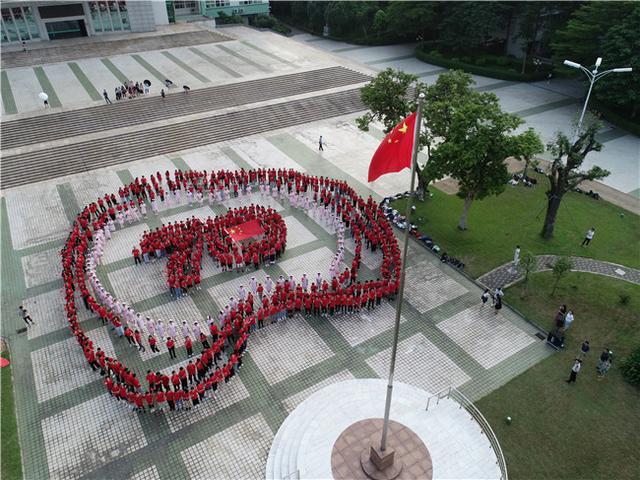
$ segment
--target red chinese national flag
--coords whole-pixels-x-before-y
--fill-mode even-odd
[[[227,234],[231,237],[233,241],[238,242],[243,240],[261,235],[265,232],[263,228],[256,219],[235,226],[227,229]]]
[[[372,158],[368,173],[368,181],[371,182],[385,174],[399,172],[405,168],[411,168],[411,163],[416,113],[414,112],[398,124],[394,128],[384,139],[379,146]]]

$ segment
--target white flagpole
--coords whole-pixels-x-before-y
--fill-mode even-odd
[[[380,448],[381,452],[385,452],[388,429],[389,418],[393,388],[393,380],[395,368],[398,341],[405,282],[406,266],[410,228],[410,218],[413,195],[415,187],[415,179],[417,160],[419,149],[419,138],[421,123],[422,109],[422,105],[424,98],[424,93],[419,93],[414,129],[413,149],[412,152],[411,167],[410,194],[407,200],[405,220],[406,224],[405,228],[399,290],[397,302],[393,341],[386,398],[384,420]]]

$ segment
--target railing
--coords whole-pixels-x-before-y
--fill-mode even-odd
[[[460,408],[464,408],[481,427],[481,432],[486,435],[491,447],[496,455],[496,461],[501,473],[501,480],[508,480],[508,475],[506,463],[503,453],[497,438],[494,432],[486,419],[470,400],[456,388],[451,386],[430,397],[427,401],[426,410],[437,405],[442,398],[448,398],[452,399],[458,403]]]
[[[449,398],[451,395],[451,391],[452,387],[448,387],[450,388],[445,389],[438,393],[429,397],[427,401],[426,410],[428,411],[432,403],[432,401],[435,402],[433,406],[437,405],[442,398]]]

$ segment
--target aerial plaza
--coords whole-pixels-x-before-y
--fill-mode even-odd
[[[302,24],[287,2],[212,6],[215,2],[85,2],[71,5],[3,4],[1,217],[2,305],[2,478],[275,479],[602,478],[617,462],[620,478],[633,478],[639,396],[632,369],[640,361],[637,306],[640,299],[638,136],[590,114],[591,100],[575,75],[512,82],[430,64],[414,56],[416,42],[371,46],[346,35],[330,12],[328,32]],[[630,71],[603,58],[585,70],[604,86],[598,71],[621,82]],[[587,427],[598,418],[601,443],[590,442]],[[583,437],[580,453],[567,451],[568,440]],[[585,61],[577,57],[563,68],[578,73]],[[542,59],[543,45],[526,53]],[[384,10],[391,33],[394,12]],[[410,8],[431,8],[429,1]]]

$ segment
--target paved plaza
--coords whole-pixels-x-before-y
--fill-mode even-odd
[[[99,376],[92,372],[66,325],[58,254],[80,207],[140,176],[177,168],[199,170],[285,168],[346,180],[364,198],[371,194],[376,201],[407,188],[409,173],[389,175],[370,185],[366,180],[368,162],[383,136],[379,125],[364,133],[354,123],[358,111],[340,115],[326,115],[280,128],[276,120],[252,136],[240,129],[222,141],[203,141],[185,149],[179,142],[170,153],[141,155],[134,161],[103,163],[110,166],[2,190],[1,206],[3,335],[10,337],[18,423],[25,478],[134,478],[138,479],[221,478],[263,478],[272,439],[289,413],[309,396],[328,385],[347,380],[387,377],[396,304],[385,302],[373,311],[319,318],[299,315],[251,334],[241,370],[217,395],[192,411],[138,415],[108,396]],[[173,206],[116,231],[106,247],[98,273],[104,287],[139,311],[157,319],[194,322],[216,314],[250,276],[308,275],[327,270],[337,246],[334,229],[290,206],[288,198],[263,199],[256,194],[219,205]],[[80,70],[59,64],[11,69],[2,72],[3,114],[26,119],[38,113],[37,93],[47,78],[65,112],[100,103],[89,92],[116,86],[120,74],[135,80],[162,76],[200,88],[337,66],[369,75],[389,64],[420,73],[434,70],[422,63],[419,71],[409,56],[412,46],[353,48],[299,35],[289,39],[270,33],[235,27],[221,30],[227,41],[110,57],[73,60]],[[551,354],[535,327],[506,306],[496,316],[490,307],[481,307],[479,286],[456,270],[450,268],[417,243],[411,243],[396,376],[397,380],[434,394],[453,385],[475,402]],[[201,289],[178,301],[173,301],[166,286],[163,261],[134,267],[130,252],[144,230],[193,215],[206,217],[249,202],[267,204],[279,211],[287,225],[287,249],[277,264],[251,273],[221,272],[205,257]],[[148,369],[167,371],[188,362],[179,335],[177,360],[171,360],[163,345],[159,355],[136,351],[80,307],[82,329],[109,355],[115,354],[142,376]],[[565,108],[576,108],[575,99],[566,103],[567,92],[546,91],[544,86],[497,85],[479,80],[480,88],[495,88],[508,110],[536,110],[526,120],[555,111],[548,106],[566,101]],[[243,111],[249,107],[240,103],[234,106],[132,126],[126,136],[117,124],[80,140],[98,144],[106,138],[129,139],[153,134],[163,124]],[[377,279],[382,256],[366,251],[359,274],[365,279]],[[358,89],[360,81],[351,84],[301,93],[294,98],[323,99],[335,93]],[[25,333],[15,333],[23,325],[16,310],[23,303],[37,324]],[[45,151],[51,145],[33,140],[12,151]],[[274,106],[293,100],[286,95],[251,105]],[[71,135],[54,141],[73,147],[79,140]],[[353,260],[353,242],[347,240],[345,264]],[[638,140],[610,133],[611,142]],[[326,139],[325,152],[317,152],[318,135]],[[108,150],[102,151],[105,162],[111,157]],[[10,87],[14,110],[7,101]]]

